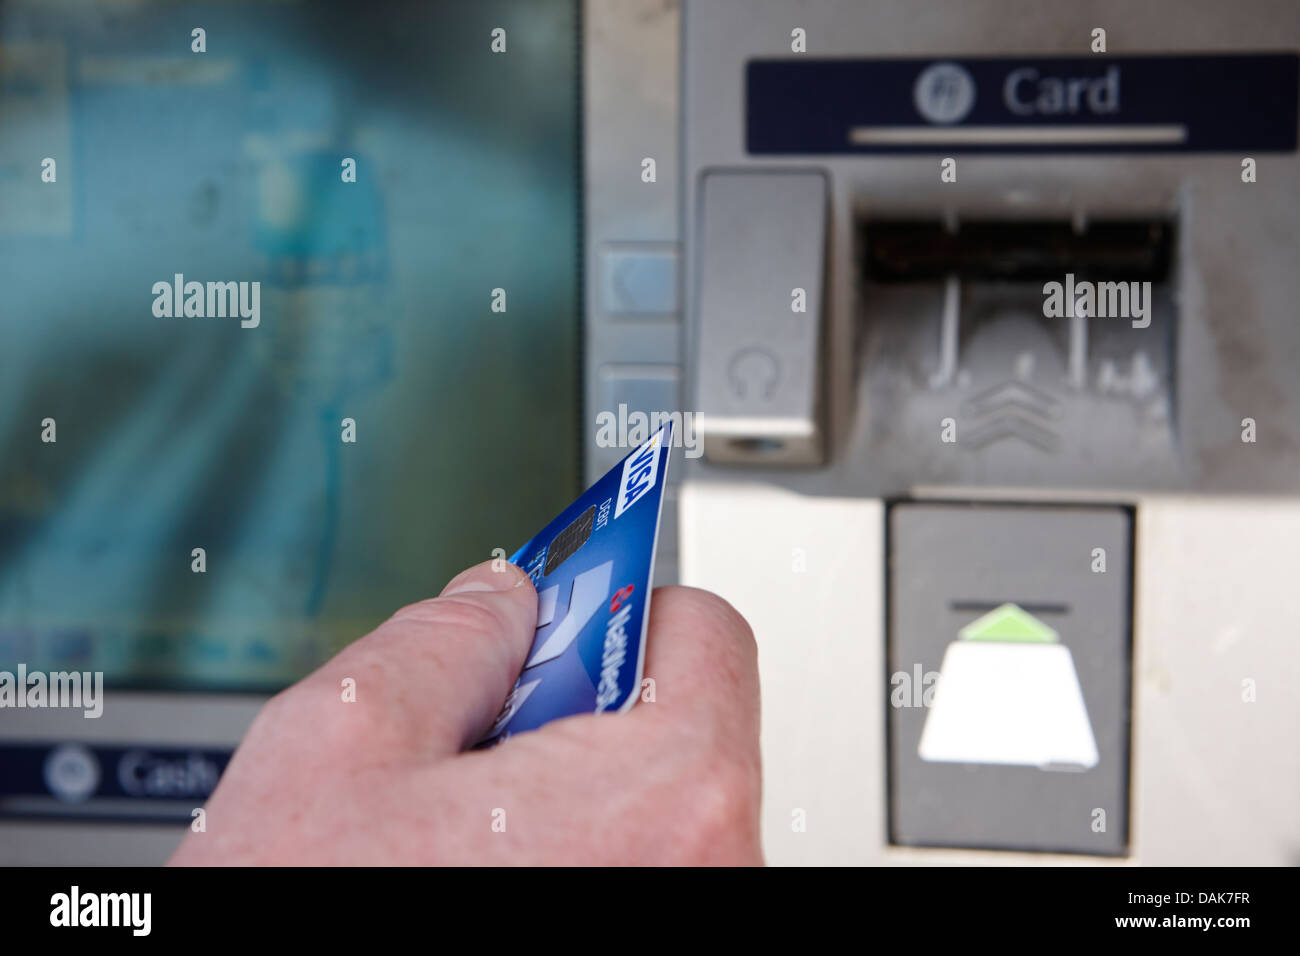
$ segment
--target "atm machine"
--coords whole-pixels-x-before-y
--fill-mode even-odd
[[[1300,294],[1296,134],[1300,18],[1285,0],[1051,3],[857,0],[580,0],[571,19],[508,23],[580,42],[580,150],[582,263],[549,262],[581,277],[581,338],[559,338],[547,376],[527,386],[534,399],[571,388],[580,423],[546,409],[548,426],[572,427],[574,474],[555,471],[535,497],[488,528],[489,543],[511,546],[550,517],[557,496],[603,474],[623,453],[597,442],[597,415],[682,411],[686,434],[665,504],[656,577],[716,590],[747,616],[757,637],[763,694],[764,846],[770,864],[1290,864],[1300,863],[1300,599]],[[165,860],[260,704],[288,670],[261,688],[156,686],[117,692],[101,721],[70,713],[8,712],[0,718],[0,790],[0,861],[146,864]],[[302,152],[336,148],[323,73],[286,97],[329,129],[276,136],[270,116],[195,196],[191,214],[224,223],[212,190],[240,196],[223,176],[288,151],[292,176],[311,178]],[[411,235],[420,216],[448,211],[429,197],[394,204],[354,196],[341,236]],[[303,246],[276,207],[253,224],[260,254],[294,260]],[[401,145],[368,127],[343,140],[372,150],[388,175],[402,181]],[[79,69],[100,95],[147,74],[110,60]],[[399,248],[373,240],[371,282],[404,276]],[[245,70],[259,111],[273,108],[283,71]],[[338,634],[372,620],[393,589],[366,605],[334,609]],[[507,248],[544,257],[565,220],[558,195],[551,228]],[[563,182],[561,140],[537,134],[531,156],[555,159],[546,182]],[[401,285],[390,313],[439,291]],[[358,345],[382,353],[387,327],[380,318]],[[431,545],[388,528],[409,558]],[[563,115],[555,104],[522,111],[518,122]],[[480,252],[438,268],[478,268]],[[467,544],[447,561],[484,559]],[[539,183],[521,163],[510,181]],[[360,539],[377,555],[381,530]],[[190,82],[217,84],[215,66]],[[465,140],[434,151],[447,161]]]
[[[1296,134],[1299,19],[1291,3],[943,3],[746,0],[630,0],[585,5],[588,407],[685,408],[698,414],[700,454],[678,471],[676,558],[681,580],[728,596],[755,628],[763,687],[764,839],[768,862],[783,864],[1295,864],[1300,861],[1300,660],[1294,580],[1300,571],[1300,298]],[[1057,310],[1044,290],[1071,282],[1076,309]],[[1142,315],[1112,298],[1125,289],[1142,294]]]

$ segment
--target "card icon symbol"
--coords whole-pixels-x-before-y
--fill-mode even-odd
[[[1084,771],[1096,766],[1100,758],[1070,649],[1060,642],[1057,631],[1013,603],[1005,603],[965,626],[945,652],[939,679],[917,751],[924,761],[1032,766],[1047,771]]]

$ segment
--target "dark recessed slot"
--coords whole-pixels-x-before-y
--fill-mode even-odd
[[[729,444],[738,451],[748,454],[773,454],[780,451],[785,447],[783,441],[775,439],[756,437],[743,437],[730,440]]]
[[[1109,281],[1163,281],[1169,272],[1174,230],[1172,222],[1153,220],[1090,221],[1081,232],[1067,221],[963,221],[955,232],[949,232],[941,222],[878,220],[863,225],[866,278],[878,282],[907,282],[938,279],[953,275],[968,279],[1001,280],[1030,280],[1059,279],[1067,273]]]
[[[965,613],[978,613],[991,611],[1007,602],[1003,600],[984,601],[964,600],[955,600],[948,603],[951,611]],[[1068,614],[1071,608],[1067,604],[1012,601],[1025,612],[1032,614]]]

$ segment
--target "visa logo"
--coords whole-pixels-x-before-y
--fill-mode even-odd
[[[662,429],[644,443],[639,449],[624,462],[614,519],[616,519],[655,486],[657,475],[660,448],[664,433]]]

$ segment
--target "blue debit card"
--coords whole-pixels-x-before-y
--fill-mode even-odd
[[[672,435],[671,420],[592,486],[509,559],[529,574],[538,592],[538,624],[524,668],[500,714],[479,745],[497,744],[512,734],[537,728],[559,718],[585,713],[624,712],[638,699],[643,668],[655,550]]]

